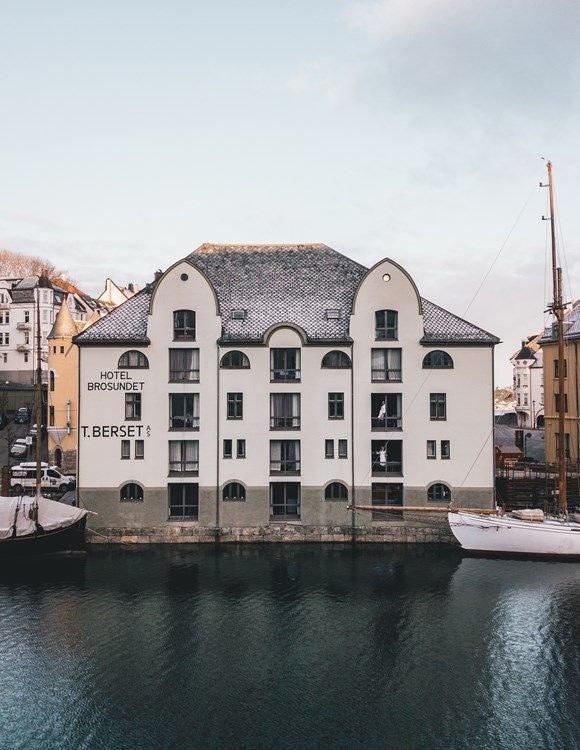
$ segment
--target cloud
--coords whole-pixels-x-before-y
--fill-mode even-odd
[[[345,16],[348,25],[353,29],[361,32],[376,40],[412,35],[427,30],[433,30],[434,26],[447,24],[455,17],[475,11],[476,7],[475,3],[464,0],[402,0],[359,0],[346,9]]]
[[[287,81],[288,87],[295,95],[319,99],[327,104],[332,105],[337,104],[343,93],[343,84],[340,83],[336,73],[330,66],[324,64],[320,61],[313,61],[303,65],[301,69]]]

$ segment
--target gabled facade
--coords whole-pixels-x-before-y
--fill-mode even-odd
[[[544,385],[543,354],[539,344],[542,333],[522,340],[522,346],[509,357],[513,367],[513,385],[518,426],[528,428],[542,427],[544,422]]]
[[[82,503],[99,514],[93,526],[173,536],[203,530],[213,533],[235,529],[251,538],[266,538],[281,522],[322,535],[335,529],[372,528],[385,522],[348,509],[346,503],[412,505],[442,504],[452,497],[462,505],[489,507],[493,501],[493,347],[499,339],[421,297],[408,273],[392,260],[381,261],[370,270],[323,245],[284,245],[262,246],[203,245],[125,303],[75,338],[80,354],[80,402],[78,484]]]

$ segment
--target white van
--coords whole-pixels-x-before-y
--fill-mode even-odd
[[[75,487],[76,479],[74,476],[64,475],[54,466],[50,466],[44,462],[40,464],[41,472],[41,489],[64,492]],[[36,486],[36,462],[25,462],[11,467],[11,487],[16,494],[20,494],[23,490],[34,490]]]

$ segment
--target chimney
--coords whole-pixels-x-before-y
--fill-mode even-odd
[[[132,282],[130,283],[128,283],[127,287],[130,292],[132,292],[134,291],[134,287]]]
[[[157,281],[160,279],[163,274],[163,270],[159,269],[154,273],[154,280]]]

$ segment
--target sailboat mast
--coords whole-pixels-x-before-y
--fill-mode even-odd
[[[566,460],[565,449],[565,366],[564,343],[564,315],[565,307],[562,290],[562,276],[561,269],[557,264],[555,225],[555,215],[552,173],[552,165],[549,160],[547,164],[550,211],[551,246],[553,287],[553,301],[551,308],[557,322],[558,344],[558,438],[557,442],[558,450],[558,484],[559,494],[558,503],[560,511],[565,514],[567,510]]]
[[[42,430],[42,381],[41,358],[41,338],[40,315],[40,283],[37,289],[36,310],[36,346],[37,360],[35,384],[35,397],[36,435],[36,449],[35,453],[36,467],[36,497],[39,497],[41,490],[41,452]]]

